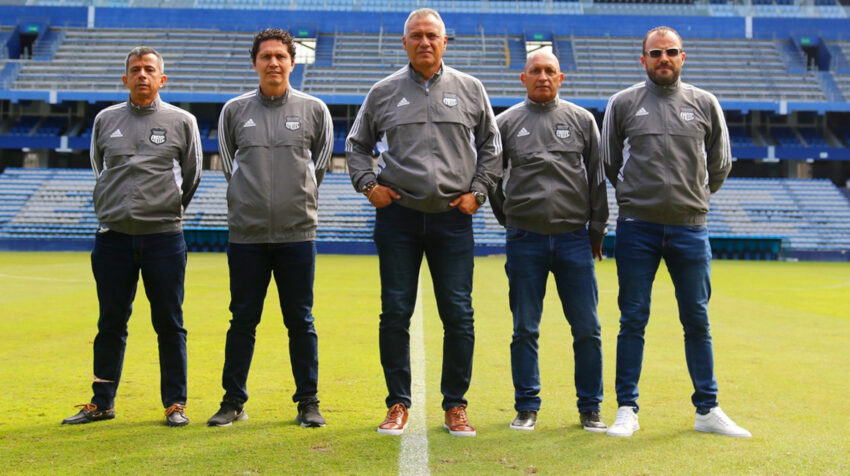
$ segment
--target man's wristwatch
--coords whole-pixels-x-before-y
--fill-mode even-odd
[[[365,195],[368,199],[370,192],[379,184],[375,181],[371,181],[367,183],[361,188],[361,193]]]
[[[474,192],[471,192],[475,198],[478,205],[479,206],[483,205],[486,201],[487,197],[485,193],[477,191],[472,191]]]

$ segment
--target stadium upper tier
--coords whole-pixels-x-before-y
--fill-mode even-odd
[[[141,43],[157,48],[165,57],[168,85],[164,92],[203,93],[219,94],[219,101],[256,87],[256,76],[246,52],[251,42],[251,33],[212,30],[156,30],[55,28],[55,47],[43,60],[19,60],[20,67],[8,89],[20,91],[123,92],[120,80],[125,52]],[[850,73],[832,74],[836,87],[832,91],[823,77],[825,73],[806,71],[801,54],[788,47],[790,40],[730,39],[686,39],[685,50],[688,55],[683,77],[685,81],[712,92],[722,101],[809,102],[846,101],[850,94]],[[362,33],[321,33],[318,39],[316,57],[324,60],[304,67],[303,80],[297,73],[291,80],[295,87],[324,98],[337,96],[362,97],[375,82],[408,62],[398,34]],[[564,98],[604,100],[618,90],[645,79],[645,74],[638,60],[640,38],[555,36],[554,47],[566,76],[561,92]],[[526,93],[518,77],[526,56],[523,37],[481,34],[453,36],[444,57],[445,63],[481,79],[492,98],[521,99]],[[837,48],[846,63],[850,49],[846,42],[837,42]]]
[[[256,86],[256,76],[247,53],[253,37],[251,33],[204,30],[148,30],[59,28],[59,44],[50,61],[25,60],[11,89],[32,90],[125,91],[120,79],[124,70],[123,63],[129,49],[143,44],[154,47],[163,55],[168,80],[167,91],[206,92],[233,94],[243,92]]]
[[[694,0],[516,0],[2,0],[2,4],[42,6],[90,6],[103,7],[237,9],[248,10],[302,10],[378,12],[391,11],[407,12],[425,6],[444,12],[473,13],[560,14],[644,15],[788,17],[839,18],[849,18],[848,11],[834,0],[746,0],[742,1],[722,0],[699,1]]]

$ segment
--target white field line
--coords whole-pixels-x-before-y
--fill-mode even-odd
[[[425,353],[422,301],[421,272],[417,289],[417,297],[414,311],[411,317],[410,334],[410,354],[412,381],[411,396],[412,400],[407,430],[403,433],[399,458],[399,476],[406,476],[430,475],[427,431],[425,413],[426,400]]]

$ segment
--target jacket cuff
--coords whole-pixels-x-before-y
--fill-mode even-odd
[[[589,229],[589,238],[592,243],[601,243],[606,235],[606,223],[591,223]]]
[[[480,181],[476,180],[474,180],[471,185],[470,188],[470,192],[479,192],[484,194],[487,195],[489,191],[489,187],[485,184]]]
[[[358,193],[362,190],[363,186],[373,181],[377,182],[377,176],[372,172],[368,172],[361,177],[356,184],[355,189]]]

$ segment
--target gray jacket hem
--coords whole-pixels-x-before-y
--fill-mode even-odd
[[[175,233],[183,231],[182,222],[161,223],[156,223],[134,222],[129,223],[123,222],[108,223],[102,222],[101,226],[113,231],[130,235],[144,235],[162,233]]]
[[[287,233],[269,234],[264,234],[261,236],[256,233],[248,232],[244,232],[237,230],[230,229],[229,234],[228,241],[233,243],[246,244],[277,243],[289,243],[309,241],[316,241],[316,230],[306,231],[299,231]]]
[[[586,223],[573,223],[569,222],[554,224],[552,223],[542,224],[537,217],[531,217],[525,220],[523,217],[507,216],[506,221],[507,227],[520,229],[543,235],[550,235],[567,233],[571,233],[581,229],[585,229]]]
[[[706,225],[706,214],[702,213],[689,214],[677,214],[675,215],[655,212],[641,208],[639,209],[634,209],[628,206],[621,205],[619,209],[619,218],[630,218],[658,224],[675,226]]]

